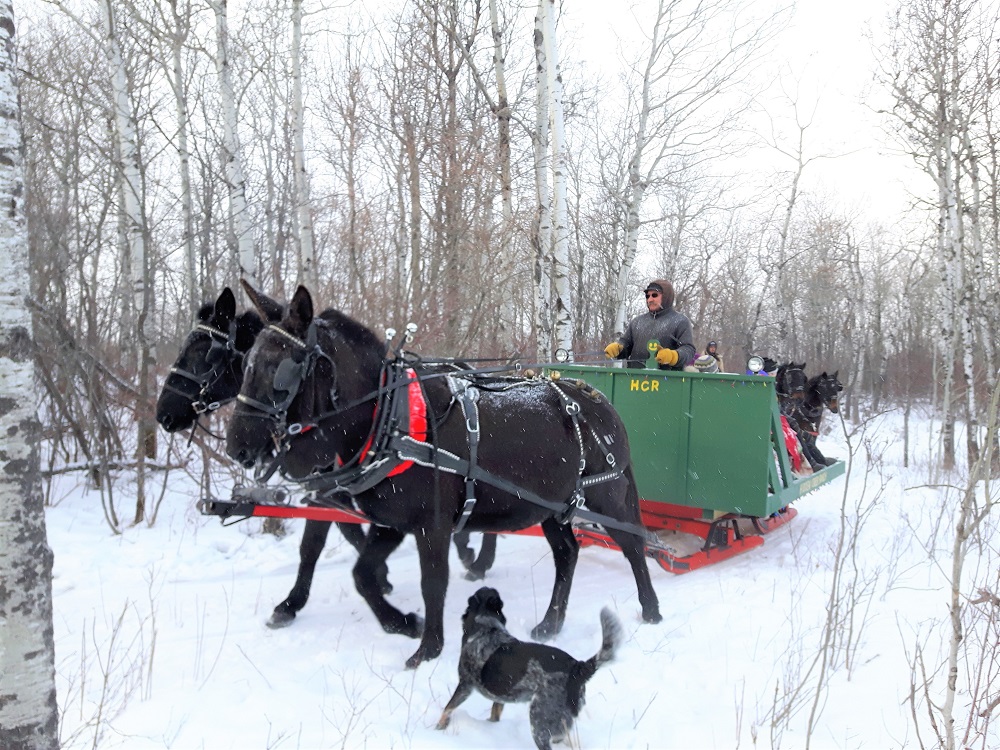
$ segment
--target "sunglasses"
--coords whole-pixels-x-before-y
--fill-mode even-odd
[[[653,291],[651,292],[645,292],[645,298],[647,299],[652,298],[656,298],[660,297],[660,293],[658,292]]]

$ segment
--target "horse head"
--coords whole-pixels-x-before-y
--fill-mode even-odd
[[[839,370],[830,375],[825,372],[818,376],[815,388],[818,396],[823,404],[833,413],[838,413],[839,409],[839,394],[843,391],[843,387],[838,378]]]
[[[214,303],[206,303],[198,312],[198,323],[186,338],[163,386],[157,402],[156,419],[166,432],[175,432],[191,427],[202,413],[212,411],[235,398],[242,383],[242,363],[244,355],[251,347],[264,324],[255,312],[250,311],[237,315],[235,296],[227,286]]]
[[[779,396],[787,398],[802,399],[807,389],[808,379],[805,373],[806,362],[800,363],[789,362],[781,365],[777,368],[775,387]]]
[[[300,285],[288,305],[283,307],[280,320],[273,320],[277,308],[260,307],[263,295],[250,296],[271,322],[260,334],[246,360],[243,383],[227,432],[227,454],[248,468],[280,451],[281,470],[291,477],[299,477],[334,466],[342,457],[359,452],[372,426],[372,403],[376,396],[386,346],[369,330],[337,310],[328,310],[316,317],[309,291]],[[291,440],[297,441],[295,452],[284,452]]]

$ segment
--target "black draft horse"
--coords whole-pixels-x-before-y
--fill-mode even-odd
[[[826,372],[808,379],[803,398],[796,402],[788,417],[799,438],[805,456],[815,470],[835,463],[835,459],[824,456],[816,444],[823,415],[826,409],[835,414],[839,412],[839,394],[844,388],[838,378],[839,370],[830,375]]]
[[[215,303],[205,303],[198,312],[198,322],[185,340],[162,388],[157,403],[156,419],[166,432],[173,433],[195,426],[202,414],[209,413],[234,400],[242,387],[244,359],[265,324],[260,315],[252,310],[238,314],[234,293],[227,287],[220,294]],[[300,562],[295,583],[289,594],[275,609],[268,623],[271,628],[289,625],[308,600],[317,562],[327,540],[331,522],[307,520],[300,545]],[[365,542],[365,532],[359,524],[337,523],[338,527],[347,541],[360,552]],[[384,566],[378,573],[380,585],[388,593],[391,589]]]
[[[202,415],[216,410],[236,399],[243,382],[243,360],[266,323],[256,311],[250,310],[237,314],[236,295],[226,286],[214,303],[205,303],[198,312],[198,322],[183,344],[163,386],[157,402],[156,419],[166,432],[175,433],[195,426]],[[306,520],[300,545],[300,561],[295,582],[288,596],[276,606],[268,622],[269,628],[289,625],[308,601],[312,582],[319,557],[326,544],[331,524],[325,521]],[[496,539],[495,535],[484,535],[481,552],[478,557],[468,545],[469,535],[456,535],[455,543],[470,580],[478,580],[484,577],[495,557]],[[348,542],[359,552],[365,543],[365,532],[359,524],[338,523],[337,527]],[[257,302],[278,319],[284,307],[264,297]],[[379,584],[384,593],[391,592],[386,566],[378,569]]]
[[[476,392],[470,395],[457,378],[420,373],[419,368],[410,377],[426,404],[428,442],[420,444],[431,457],[353,493],[356,505],[374,522],[366,545],[353,570],[356,587],[386,632],[422,638],[419,646],[406,662],[408,669],[439,655],[443,646],[443,610],[448,581],[448,543],[468,499],[466,477],[441,469],[446,455],[480,469],[479,475],[498,482],[476,481],[468,530],[489,532],[514,531],[540,523],[553,552],[556,576],[548,610],[532,632],[534,638],[549,638],[562,628],[579,549],[571,524],[573,497],[607,522],[604,528],[631,563],[645,622],[662,620],[646,562],[638,496],[630,465],[627,433],[620,417],[603,395],[583,384],[517,379],[517,386],[472,379],[464,382]],[[244,383],[227,430],[227,453],[248,468],[272,456],[286,476],[305,483],[337,476],[339,466],[363,466],[377,432],[379,393],[387,370],[386,346],[373,332],[336,310],[314,318],[312,297],[299,286],[280,323],[267,327],[259,336],[247,360]],[[411,533],[416,537],[426,624],[414,613],[404,614],[384,600],[372,572]],[[474,411],[478,425],[474,456],[469,412]]]

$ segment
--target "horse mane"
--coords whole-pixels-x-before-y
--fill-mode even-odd
[[[377,349],[381,355],[386,352],[386,345],[373,331],[337,309],[330,308],[320,313],[319,317],[328,323],[341,335],[351,343],[369,349]]]
[[[382,340],[370,329],[339,310],[333,308],[329,308],[320,313],[318,317],[350,344],[352,349],[366,368],[370,370],[370,374],[377,374],[385,357],[387,349],[387,343]]]
[[[236,317],[236,340],[235,344],[237,349],[242,352],[247,352],[252,346],[258,334],[263,330],[265,323],[259,314],[253,310],[247,310]]]

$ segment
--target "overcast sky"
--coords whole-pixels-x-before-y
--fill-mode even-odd
[[[875,84],[876,57],[871,39],[882,45],[885,25],[895,0],[842,0],[836,4],[805,0],[793,7],[790,22],[777,41],[767,69],[784,69],[784,85],[772,85],[770,102],[760,100],[773,116],[791,117],[791,108],[778,102],[783,88],[790,93],[797,90],[802,111],[815,111],[807,136],[807,156],[840,155],[811,162],[804,175],[804,187],[833,197],[848,207],[857,207],[875,217],[885,217],[890,221],[904,210],[909,200],[907,186],[921,179],[908,158],[897,154],[883,132],[883,119],[872,110],[885,104],[885,95]],[[590,69],[606,71],[619,62],[621,48],[637,52],[642,42],[638,22],[629,7],[655,8],[655,0],[642,0],[628,5],[596,0],[565,0],[561,5],[566,36],[581,39],[563,54],[585,62]],[[759,153],[760,162],[783,170],[794,166],[777,153]],[[776,6],[776,0],[753,0],[762,13]]]

